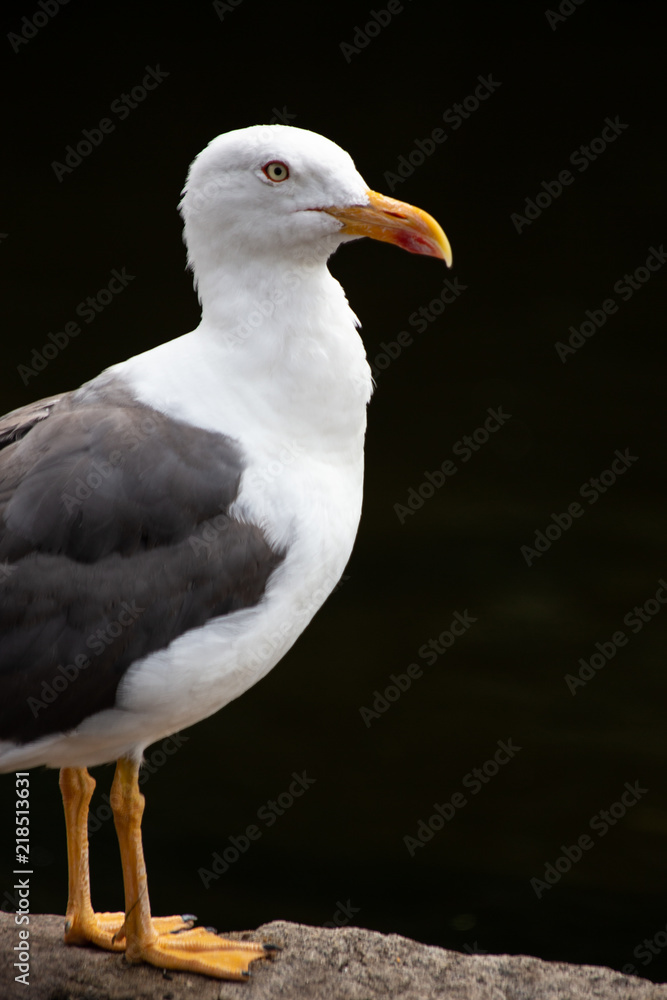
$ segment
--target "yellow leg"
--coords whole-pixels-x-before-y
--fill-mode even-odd
[[[63,768],[60,772],[60,785],[64,807],[67,837],[69,885],[65,933],[65,943],[75,945],[91,943],[109,950],[121,951],[125,949],[125,913],[94,913],[91,902],[89,871],[89,851],[87,827],[89,805],[96,783],[85,768]],[[192,927],[192,921],[176,917],[156,921],[156,929],[162,933]]]
[[[201,927],[160,935],[151,916],[141,836],[141,823],[145,802],[138,785],[138,765],[127,759],[122,758],[118,761],[110,797],[120,848],[124,881],[126,910],[125,931],[127,960],[131,962],[145,961],[158,967],[200,973],[214,977],[241,980],[248,978],[250,962],[269,955],[277,949],[261,944],[226,940]]]

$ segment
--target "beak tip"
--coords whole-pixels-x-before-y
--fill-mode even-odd
[[[453,254],[450,242],[442,229],[436,221],[429,217],[429,223],[431,224],[433,236],[433,242],[437,250],[437,255],[443,259],[447,267],[451,268],[453,264]]]
[[[367,193],[367,201],[362,205],[353,205],[342,208],[332,207],[323,209],[343,223],[342,232],[356,236],[366,236],[394,244],[411,253],[431,256],[444,260],[448,268],[452,267],[453,257],[449,240],[438,222],[423,210],[370,190]]]

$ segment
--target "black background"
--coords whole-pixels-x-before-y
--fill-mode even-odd
[[[466,290],[419,334],[408,317],[439,295],[446,274],[441,263],[365,240],[343,248],[330,264],[359,316],[371,361],[404,329],[414,341],[379,374],[369,417],[366,499],[358,542],[342,585],[276,671],[221,713],[189,731],[180,749],[146,781],[145,845],[154,913],[195,911],[204,923],[243,929],[277,917],[318,924],[333,920],[341,902],[355,907],[352,922],[456,949],[517,953],[625,968],[659,981],[666,974],[665,608],[633,635],[622,618],[654,596],[667,567],[663,518],[663,268],[624,302],[612,286],[665,240],[661,97],[664,58],[655,4],[587,1],[552,28],[541,3],[430,5],[407,2],[359,52],[341,50],[369,20],[370,3],[327,6],[243,0],[218,14],[210,2],[88,5],[72,0],[15,53],[7,37],[38,4],[6,5],[0,42],[10,109],[3,130],[1,411],[79,384],[106,366],[190,329],[199,321],[175,208],[190,159],[218,132],[274,119],[321,132],[350,151],[369,186],[427,209],[444,225],[455,251],[454,278]],[[32,775],[33,908],[64,913],[67,857],[55,774]],[[579,496],[580,485],[609,467],[618,448],[638,458],[530,568],[519,550]],[[38,375],[23,381],[18,370],[122,266],[136,278]],[[508,738],[522,748],[414,857],[404,843],[431,814]],[[502,407],[512,418],[403,524],[394,509],[486,419],[488,408]],[[113,824],[105,819],[92,838],[93,901],[100,910],[123,906]],[[254,822],[262,837],[206,890],[197,872]],[[611,296],[619,310],[564,363],[553,346]],[[629,642],[573,696],[563,679],[622,628]],[[477,621],[433,667],[418,658],[418,649],[466,609]],[[425,673],[367,728],[359,712],[413,661]],[[59,183],[51,166],[106,116],[116,129]],[[530,884],[586,831],[595,845],[539,899]],[[568,167],[575,180],[519,234],[510,217]],[[256,817],[304,768],[316,784],[269,828]],[[588,825],[636,780],[647,792],[602,839]],[[156,65],[169,75],[123,122],[108,109]],[[628,127],[581,173],[568,159],[617,116]],[[500,85],[456,130],[442,120],[489,73]],[[438,127],[448,138],[391,192],[391,173]],[[11,911],[12,785],[2,781],[7,844],[0,887]],[[651,962],[633,953],[644,939],[657,940]],[[98,767],[99,796],[108,790],[113,770]]]

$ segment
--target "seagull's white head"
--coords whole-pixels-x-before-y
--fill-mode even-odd
[[[365,236],[392,242],[410,251],[440,257],[451,266],[451,251],[445,234],[435,220],[420,210],[370,191],[348,154],[332,141],[308,130],[280,125],[248,127],[218,136],[199,154],[190,167],[180,206],[185,225],[185,239],[195,277],[232,266],[233,261],[251,260],[264,264],[278,259],[305,262],[325,261],[341,242]]]

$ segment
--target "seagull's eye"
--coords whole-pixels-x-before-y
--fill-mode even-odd
[[[280,182],[286,180],[289,176],[289,168],[284,162],[278,161],[269,161],[262,169],[266,177],[275,182]]]

